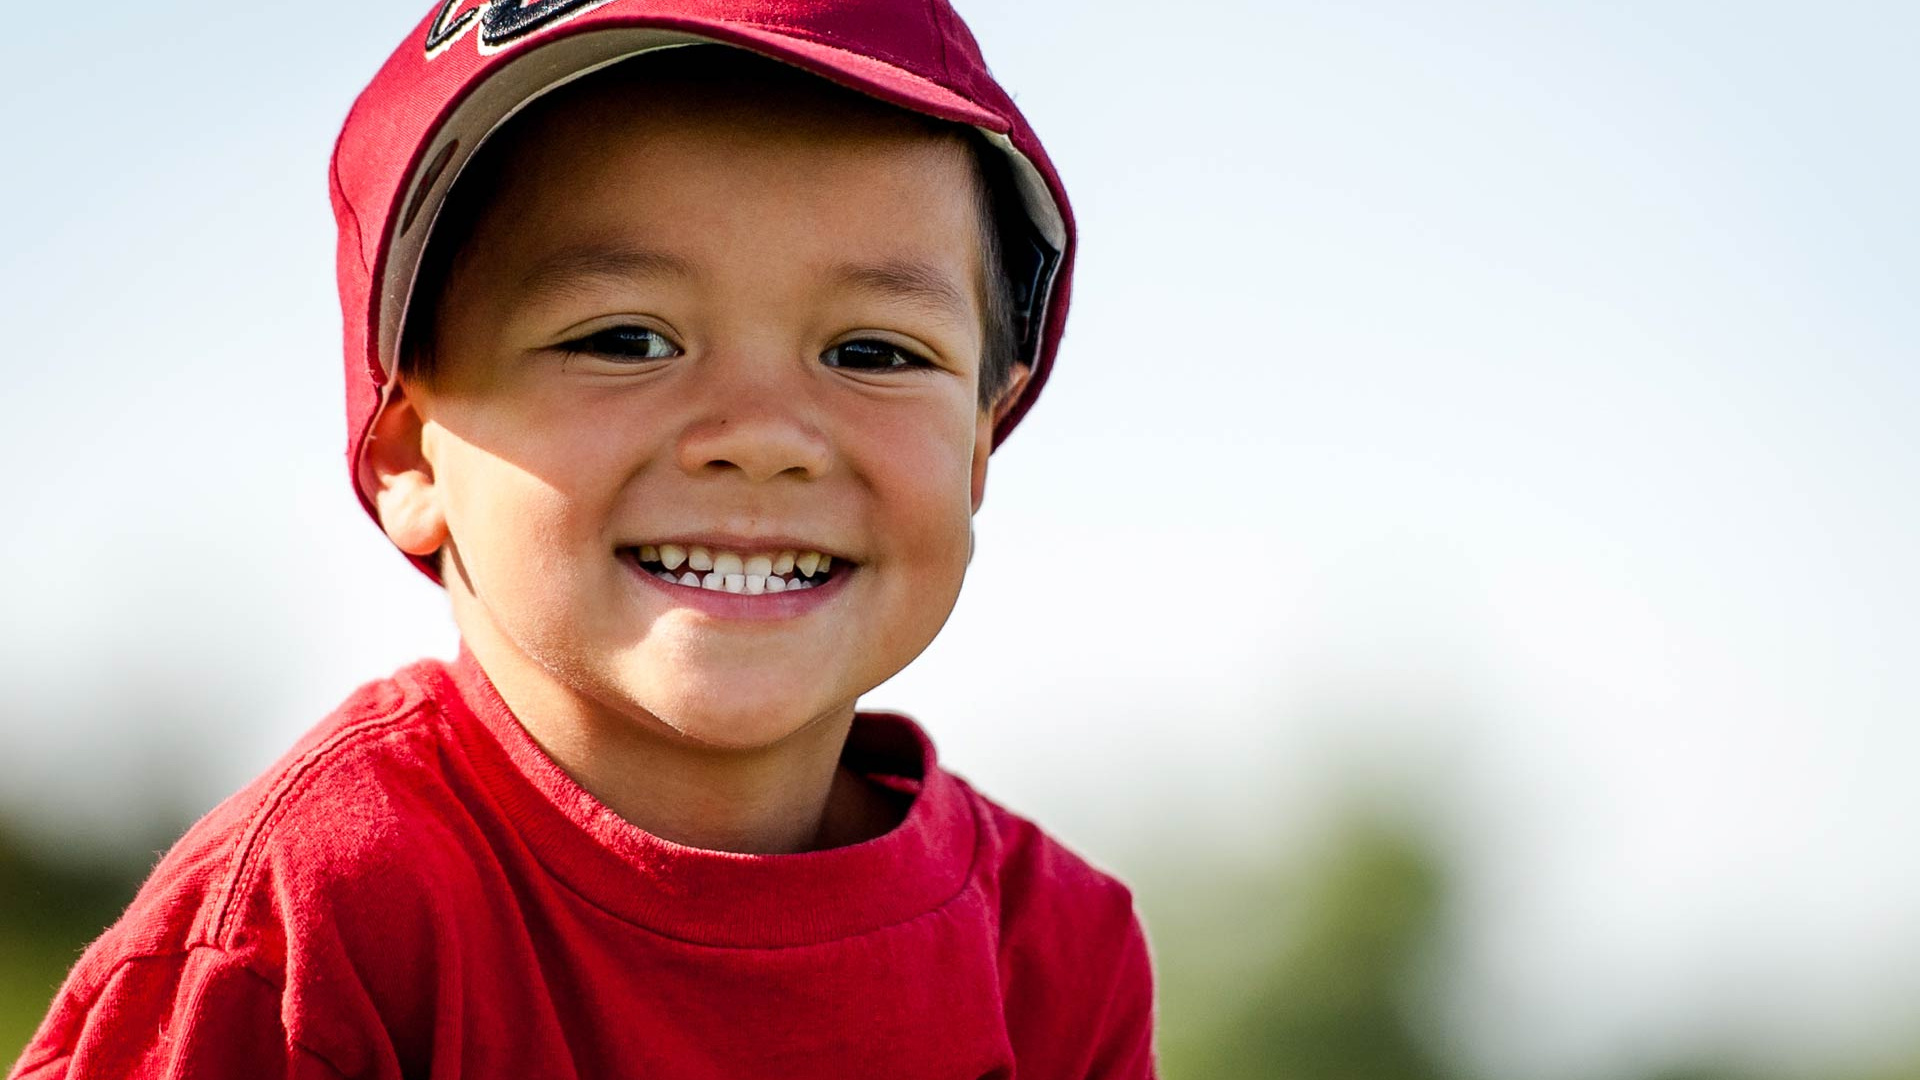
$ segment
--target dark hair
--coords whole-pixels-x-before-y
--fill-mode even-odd
[[[980,362],[979,406],[991,409],[1008,382],[1018,357],[1020,330],[1016,323],[1015,271],[1008,265],[1009,235],[1023,235],[1027,218],[1008,159],[975,128],[897,109],[744,50],[713,46],[669,49],[664,55],[635,57],[567,84],[569,94],[602,83],[641,77],[655,84],[665,80],[748,85],[770,94],[800,84],[819,92],[914,118],[933,135],[957,138],[967,146],[972,160],[980,251],[984,276],[983,347]],[[457,177],[438,214],[416,274],[400,339],[398,367],[402,380],[432,382],[435,366],[434,340],[437,317],[455,263],[501,185],[517,136],[517,126],[539,110],[529,108],[516,115],[488,138]]]

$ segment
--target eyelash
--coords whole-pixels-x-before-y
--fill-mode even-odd
[[[623,363],[637,364],[672,358],[681,355],[681,350],[661,332],[642,326],[615,326],[563,343],[560,348],[569,355],[590,355]],[[870,372],[896,371],[934,366],[926,358],[903,347],[877,339],[856,339],[827,348],[821,359],[831,367]],[[879,358],[886,362],[876,364],[849,364],[842,362],[847,351],[863,354],[868,358]],[[649,355],[649,345],[656,342],[672,351],[665,355]]]
[[[863,371],[895,371],[934,366],[929,360],[903,347],[878,339],[856,339],[829,348],[822,355],[823,361],[837,352],[858,347],[872,355],[876,353],[893,362],[871,366],[852,366],[842,363],[828,361],[828,366]]]
[[[562,344],[561,350],[569,355],[590,355],[625,363],[642,363],[671,358],[682,354],[680,349],[660,332],[644,326],[614,326]],[[630,347],[634,338],[644,337],[649,342],[657,341],[671,350],[670,355],[648,355],[644,344],[637,350]]]

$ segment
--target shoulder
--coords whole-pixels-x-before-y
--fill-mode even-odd
[[[1127,885],[1029,820],[960,782],[975,807],[981,834],[975,871],[998,900],[1001,976],[1009,1014],[1034,1024],[1071,1003],[1075,1013],[1069,1030],[1042,1040],[1063,1054],[1078,1046],[1072,1060],[1058,1063],[1064,1074],[1132,1078],[1153,1075],[1154,975],[1145,926]]]
[[[974,809],[980,833],[976,872],[991,877],[999,898],[1003,922],[1069,922],[1095,937],[1121,933],[1134,917],[1132,892],[1115,874],[1099,866],[1044,830],[1039,824],[986,796],[956,775],[959,784]]]
[[[57,996],[32,1050],[51,1059],[74,1048],[109,1013],[118,1017],[128,1000],[216,999],[209,987],[225,987],[249,1005],[276,1001],[287,985],[289,947],[313,935],[315,918],[333,919],[332,902],[345,899],[347,909],[364,905],[374,882],[392,892],[423,875],[416,844],[402,825],[423,817],[422,808],[435,798],[431,781],[442,721],[414,666],[359,688],[273,765],[194,824],[159,861],[122,916],[83,952]],[[258,1006],[277,1014],[278,1005]]]
[[[980,834],[975,873],[997,902],[1004,960],[1053,969],[1111,969],[1131,942],[1143,936],[1131,889],[1110,871],[1100,867],[1028,819],[959,781],[975,812]]]
[[[241,794],[224,818],[231,836],[209,893],[204,936],[212,943],[228,946],[252,923],[269,916],[282,922],[308,914],[293,906],[308,901],[349,902],[361,887],[377,881],[390,895],[420,877],[423,859],[432,864],[444,846],[434,843],[449,805],[446,717],[417,674],[428,665],[417,665],[361,688]]]
[[[122,918],[96,945],[125,956],[233,945],[257,912],[263,889],[274,892],[280,901],[394,868],[411,844],[401,824],[419,818],[425,805],[435,801],[443,719],[415,675],[420,664],[359,688],[270,767],[199,820],[161,859]]]

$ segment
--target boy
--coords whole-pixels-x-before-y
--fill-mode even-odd
[[[1039,147],[950,8],[901,0],[445,3],[383,68],[347,120],[335,157],[353,477],[392,542],[447,588],[463,642],[456,662],[425,661],[362,689],[264,776],[199,822],[162,861],[125,916],[82,956],[13,1076],[1132,1077],[1151,1075],[1151,982],[1146,943],[1126,889],[939,767],[927,736],[906,717],[854,713],[854,702],[927,646],[957,598],[991,449],[1032,402],[1060,336],[1072,235],[1064,194]]]

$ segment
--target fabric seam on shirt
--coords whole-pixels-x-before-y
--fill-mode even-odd
[[[336,1063],[326,1054],[300,1040],[291,1030],[286,1030],[287,1041],[290,1046],[318,1060],[334,1073],[344,1078],[351,1077],[350,1073]],[[285,994],[285,986],[256,969],[249,963],[242,963],[242,968],[246,973],[266,984],[277,993]],[[210,949],[215,946],[202,946]]]
[[[213,946],[189,945],[183,948],[137,953],[120,958],[106,971],[93,992],[85,998],[81,1008],[83,1018],[98,1005],[106,989],[121,972],[134,963],[146,960],[163,959],[185,955],[199,948],[216,948]],[[70,1057],[76,1048],[63,1040],[62,1044],[40,1058],[31,1062],[25,1057],[15,1063],[13,1069],[20,1072],[41,1067],[60,1057]],[[75,1037],[86,1028],[84,1021],[74,1032]]]
[[[136,963],[185,957],[197,951],[209,950],[230,958],[236,954],[230,949],[212,943],[191,943],[181,948],[133,953],[115,962],[100,981],[96,990],[83,1001],[82,1014],[91,1014],[99,1004],[107,987],[125,970]],[[14,1069],[21,1072],[40,1068],[63,1057],[71,1058],[77,1046],[64,1043],[32,1061],[24,1057],[15,1063]],[[338,1075],[346,1077],[351,1075],[318,1050],[301,1042],[289,1032],[287,1036],[289,1044],[320,1060]],[[241,960],[238,965],[240,970],[265,984],[276,993],[284,994],[285,986]],[[76,1034],[85,1030],[84,1023],[76,1030]]]
[[[364,719],[344,728],[288,766],[277,783],[262,801],[239,841],[240,855],[218,899],[207,943],[219,947],[237,896],[243,895],[252,885],[258,861],[266,847],[264,840],[281,814],[307,782],[321,772],[320,766],[337,750],[382,727],[404,722],[420,712],[421,702],[407,702],[404,695],[392,711]]]

